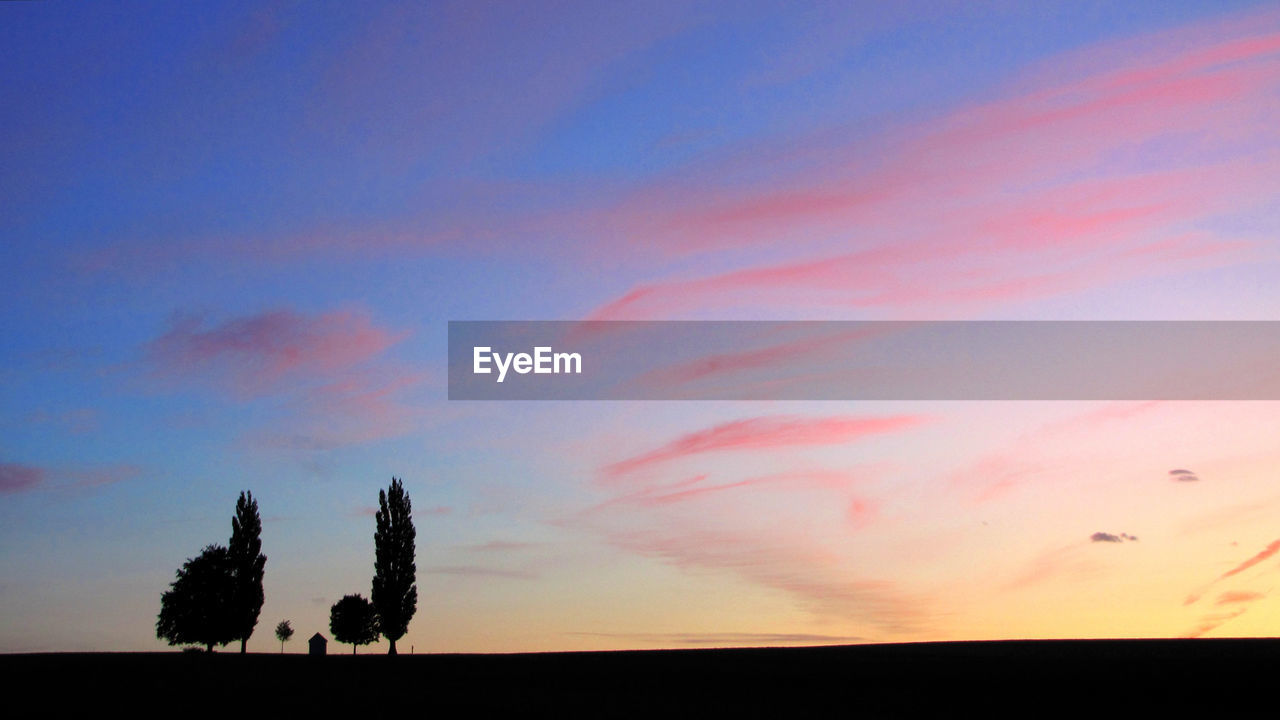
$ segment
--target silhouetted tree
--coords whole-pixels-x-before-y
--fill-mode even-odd
[[[233,603],[234,585],[234,570],[227,548],[219,545],[211,545],[204,548],[200,555],[187,561],[176,573],[176,578],[169,590],[163,593],[157,624],[157,637],[166,640],[171,645],[202,645],[211,653],[215,645],[225,645],[237,638],[237,617]]]
[[[275,627],[275,636],[281,643],[281,655],[283,652],[284,644],[291,639],[294,633],[289,620],[283,620]]]
[[[241,492],[232,522],[232,533],[228,547],[234,570],[234,604],[236,612],[236,639],[240,639],[242,655],[246,650],[247,639],[253,634],[264,599],[263,582],[266,557],[261,552],[261,542],[260,535],[262,526],[257,503],[251,493]]]
[[[381,631],[390,642],[389,654],[396,654],[396,641],[406,633],[408,625],[416,611],[417,596],[415,554],[415,529],[412,522],[410,500],[400,480],[393,477],[390,487],[385,491],[379,490],[379,509],[376,514],[375,551],[375,575],[372,582],[372,602],[376,610]]]
[[[373,605],[359,594],[345,596],[331,607],[330,629],[336,641],[353,644],[353,655],[359,645],[375,642],[380,634],[377,618]]]

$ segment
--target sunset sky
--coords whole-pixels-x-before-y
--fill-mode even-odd
[[[417,523],[418,610],[400,652],[479,652],[1020,638],[1280,635],[1280,405],[1275,402],[466,402],[446,400],[448,320],[1280,320],[1280,7],[1252,2],[749,2],[75,3],[52,1],[0,5],[0,471],[0,652],[167,649],[154,633],[161,595],[184,560],[229,537],[238,492],[251,489],[264,516],[265,602],[250,651],[279,650],[271,628],[288,618],[297,632],[291,651],[328,626],[329,607],[346,593],[370,594],[377,490],[402,477]]]

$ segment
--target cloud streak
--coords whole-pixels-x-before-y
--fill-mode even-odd
[[[909,635],[921,632],[927,623],[925,599],[904,591],[893,582],[852,577],[828,552],[795,544],[782,537],[758,537],[735,531],[686,526],[675,528],[607,532],[610,541],[626,550],[666,561],[679,568],[728,572],[752,583],[784,592],[793,597],[801,607],[817,615],[854,621],[892,635]]]
[[[290,310],[275,310],[229,319],[213,325],[200,316],[176,316],[167,330],[146,346],[145,353],[157,377],[225,388],[241,399],[278,392],[293,383],[326,379],[377,356],[404,337],[404,333],[394,333],[374,325],[366,314],[345,310],[316,315],[306,315]]]
[[[1238,617],[1246,612],[1248,608],[1240,608],[1231,612],[1211,614],[1206,616],[1194,627],[1182,636],[1189,639],[1201,637],[1224,624]]]
[[[1190,594],[1184,601],[1183,605],[1190,605],[1198,602],[1205,592],[1216,583],[1244,572],[1275,555],[1280,551],[1280,539],[1276,539],[1254,555],[1216,577],[1199,590]]]
[[[13,463],[0,463],[0,495],[16,494],[38,490],[64,492],[94,489],[133,479],[141,475],[143,471],[138,465],[124,464],[49,468]]]
[[[46,471],[42,468],[14,463],[0,463],[0,494],[15,494],[33,490],[44,482],[47,477]]]
[[[859,476],[853,473],[841,471],[814,470],[810,471],[789,471],[749,477],[741,480],[711,484],[706,483],[710,475],[705,473],[672,483],[645,487],[636,492],[616,497],[596,506],[594,510],[617,505],[629,505],[647,507],[656,507],[694,500],[722,492],[752,487],[771,486],[785,488],[801,486],[844,490],[859,481]],[[868,502],[854,499],[849,510],[850,520],[860,524],[865,523],[873,513],[873,506]]]
[[[1058,294],[1139,277],[1240,262],[1259,250],[1250,238],[1215,235],[1195,228],[1218,216],[1264,206],[1280,188],[1274,169],[1280,148],[1273,94],[1280,86],[1280,14],[1260,13],[1249,23],[1215,23],[1146,37],[1112,47],[1108,66],[1083,67],[1068,55],[1043,66],[1032,82],[1011,86],[1003,99],[957,109],[935,122],[890,132],[878,143],[884,156],[868,157],[865,142],[846,146],[816,137],[830,159],[824,172],[805,174],[765,173],[771,182],[733,192],[702,176],[639,193],[613,217],[637,241],[664,243],[675,252],[700,250],[720,272],[691,271],[638,284],[593,312],[594,319],[648,319],[786,304],[802,307],[911,311],[957,304],[961,310]],[[764,264],[751,262],[753,245],[786,237],[791,257]],[[752,147],[737,162],[765,167],[772,161]]]
[[[1227,591],[1219,595],[1214,604],[1218,606],[1227,605],[1249,603],[1259,600],[1265,597],[1264,593],[1249,591]]]
[[[1280,551],[1280,538],[1269,544],[1262,550],[1253,556],[1219,576],[1219,580],[1233,576],[1245,571],[1263,561],[1273,556]]]
[[[927,418],[914,415],[859,417],[843,416],[820,418],[808,418],[792,416],[773,416],[752,418],[730,422],[681,436],[658,448],[605,466],[600,472],[605,479],[616,479],[664,463],[691,456],[724,451],[748,451],[786,447],[831,445],[853,442],[875,435],[902,431],[922,424]]]
[[[500,579],[533,580],[538,578],[537,574],[530,571],[494,568],[471,565],[461,566],[439,566],[425,568],[424,572],[428,574],[439,574],[463,577],[496,578]]]

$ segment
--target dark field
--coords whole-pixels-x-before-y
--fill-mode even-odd
[[[184,712],[330,711],[377,714],[399,705],[424,714],[442,710],[451,716],[486,710],[520,713],[537,707],[589,717],[656,713],[767,715],[826,711],[843,716],[892,716],[915,711],[1042,715],[1063,710],[1144,718],[1155,710],[1203,709],[1214,713],[1255,700],[1273,708],[1276,672],[1280,670],[1280,639],[1221,640],[1024,641],[791,648],[481,655],[329,655],[323,658],[270,654],[112,653],[0,655],[0,673],[12,693],[47,686],[57,690],[36,693],[54,708]]]

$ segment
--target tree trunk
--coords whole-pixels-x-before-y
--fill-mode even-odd
[[[246,646],[247,638],[241,638],[240,653],[245,655],[246,651]]]
[[[358,646],[357,644],[353,643],[353,656],[357,654],[357,650]]]
[[[207,652],[209,653],[213,653],[214,651],[213,643],[207,643]]]
[[[396,647],[396,643],[395,639],[389,639],[390,643],[390,646],[388,654],[391,655],[396,655],[397,653]]]

